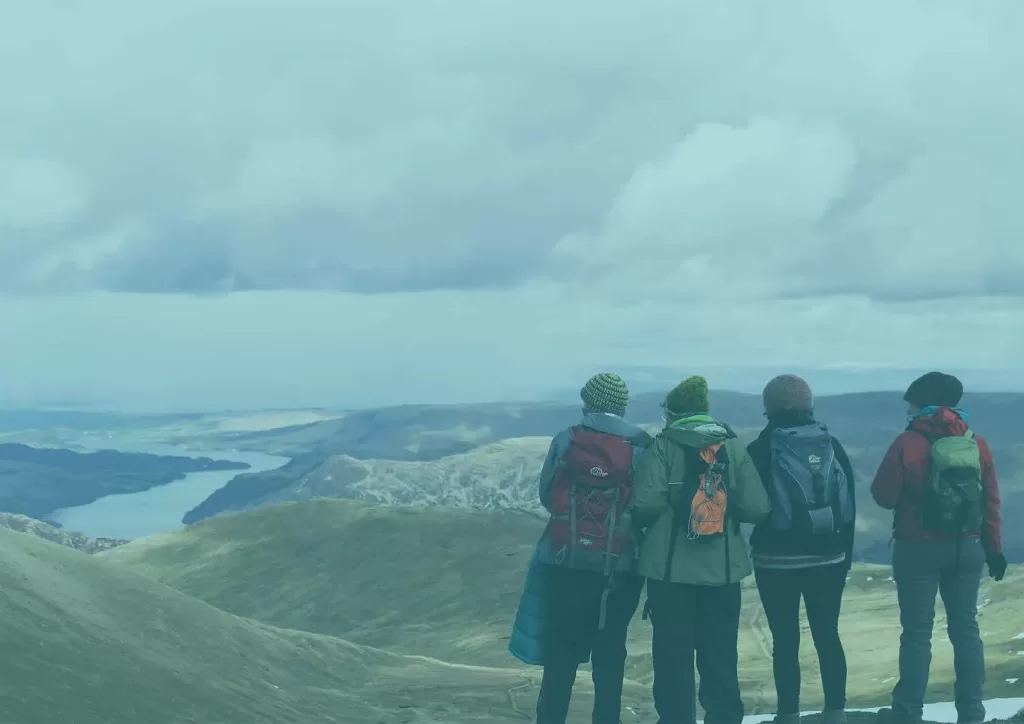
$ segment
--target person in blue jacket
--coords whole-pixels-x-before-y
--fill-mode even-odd
[[[639,538],[630,518],[632,479],[641,454],[653,439],[645,430],[623,419],[629,392],[620,376],[604,372],[591,378],[582,388],[583,416],[579,423],[561,432],[553,439],[540,477],[540,501],[551,516],[533,555],[509,645],[510,652],[524,662],[545,667],[537,707],[536,724],[565,724],[579,664],[591,661],[595,693],[593,724],[619,724],[628,626],[639,605],[644,579],[635,572]]]

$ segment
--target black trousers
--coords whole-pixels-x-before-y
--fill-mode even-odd
[[[802,596],[819,663],[826,709],[844,710],[846,701],[847,663],[838,628],[841,605],[848,568],[846,562],[832,565],[793,569],[755,568],[755,576],[762,604],[773,639],[773,668],[779,714],[794,714],[800,711],[801,674],[799,657],[800,637],[800,602]]]
[[[694,659],[700,679],[698,700],[705,711],[705,724],[740,724],[745,713],[738,678],[738,635],[741,600],[740,583],[717,586],[700,586],[652,580],[648,580],[648,602],[653,631],[654,700],[660,724],[693,724],[695,718]]]
[[[615,577],[615,588],[607,595],[605,629],[598,629],[602,596],[608,581],[601,573],[568,569],[560,566],[544,566],[546,614],[544,629],[544,673],[537,705],[537,724],[565,724],[578,666],[590,660],[595,694],[593,713],[593,724],[619,724],[626,654],[626,638],[629,624],[637,609],[645,579],[635,575]]]

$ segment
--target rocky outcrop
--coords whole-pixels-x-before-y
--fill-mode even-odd
[[[0,527],[18,532],[25,533],[86,553],[96,553],[120,546],[128,542],[124,540],[105,538],[91,538],[81,533],[67,531],[35,519],[21,515],[0,512]]]

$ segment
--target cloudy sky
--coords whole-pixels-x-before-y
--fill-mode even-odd
[[[0,396],[12,404],[71,402],[143,409],[377,404],[538,396],[602,369],[670,368],[682,374],[731,369],[728,385],[759,388],[766,370],[857,371],[869,387],[877,370],[963,369],[975,386],[1024,386],[1024,97],[1014,90],[1024,69],[1024,4],[1018,0],[752,3],[583,0],[175,0],[9,0],[0,7]]]

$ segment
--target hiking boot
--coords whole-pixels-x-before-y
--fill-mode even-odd
[[[774,720],[774,724],[800,724],[801,716],[799,713],[793,713],[791,714],[776,714]]]
[[[820,724],[846,724],[847,718],[845,710],[826,709],[821,712],[819,720]]]
[[[895,712],[891,708],[887,707],[878,710],[876,717],[876,724],[915,724],[910,719]],[[916,724],[921,724],[919,719]]]

